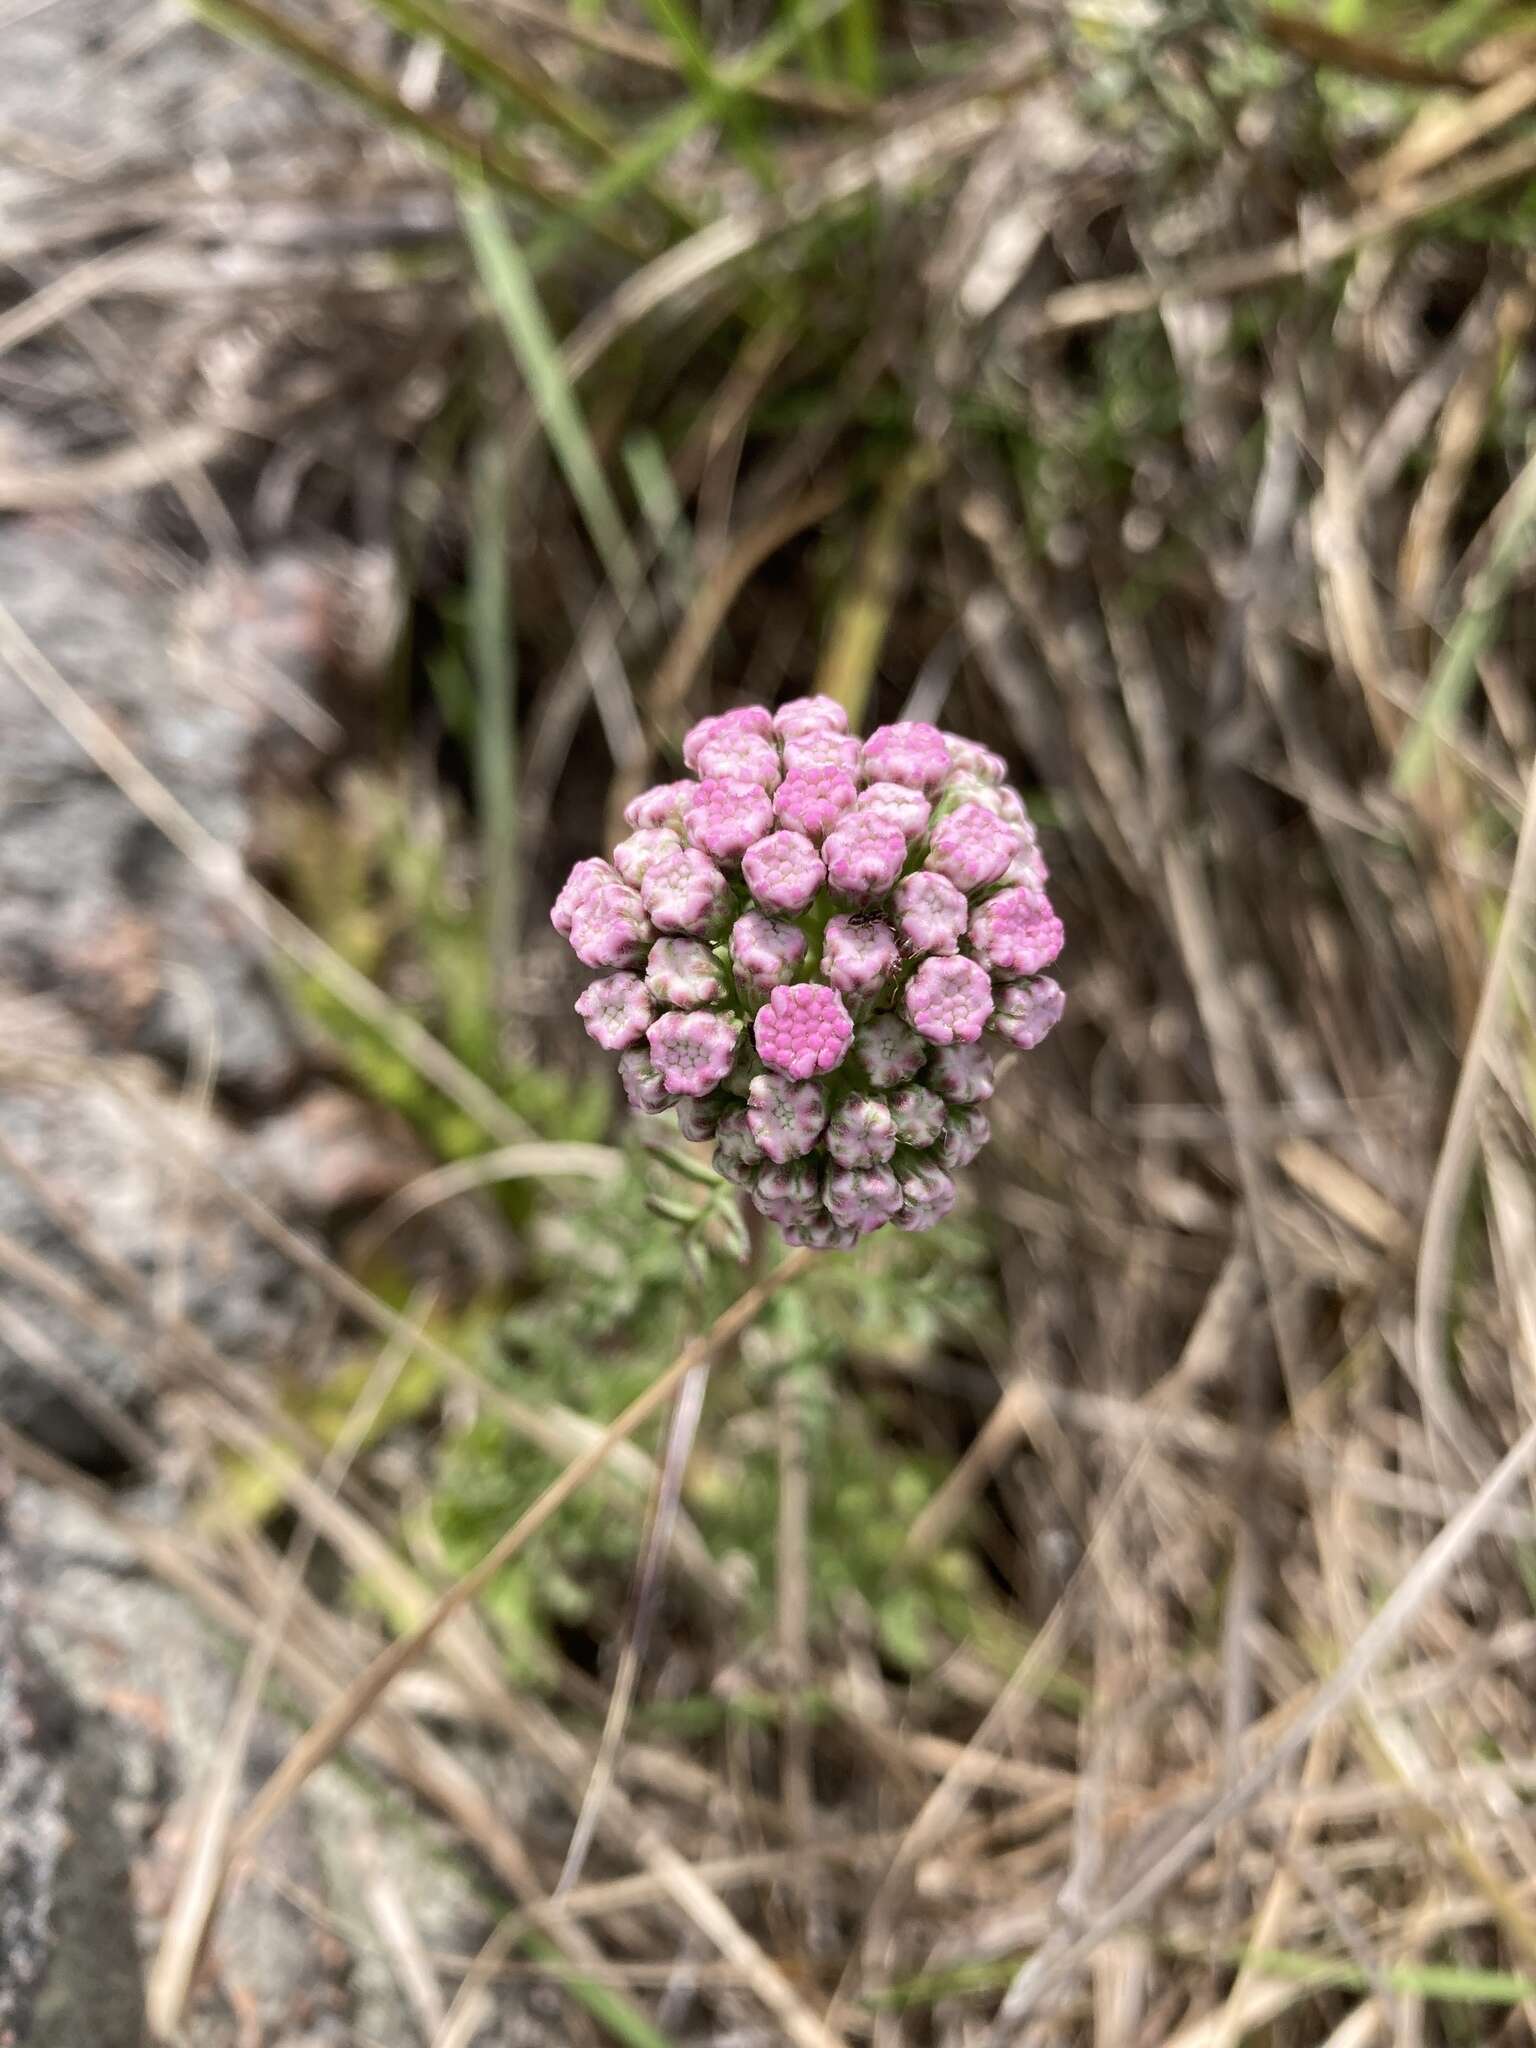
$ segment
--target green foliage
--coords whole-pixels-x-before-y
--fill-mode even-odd
[[[538,1136],[596,1142],[607,1130],[610,1098],[603,1084],[504,1056],[493,1003],[485,916],[455,867],[455,851],[464,836],[461,820],[413,815],[398,778],[379,773],[353,775],[334,799],[290,807],[282,816],[280,832],[288,889],[301,915],[347,962],[387,988],[410,990],[408,1005],[477,1076],[493,1086]],[[328,1036],[361,1090],[405,1116],[444,1160],[471,1156],[486,1148],[486,1136],[464,1112],[442,1098],[380,1031],[357,1017],[310,976],[294,976],[292,990],[301,1007]],[[527,1189],[512,1186],[501,1194],[512,1215],[526,1214]]]
[[[880,1397],[849,1388],[848,1369],[861,1355],[896,1363],[929,1355],[944,1336],[993,1316],[980,1231],[960,1222],[922,1238],[886,1234],[856,1254],[828,1260],[764,1314],[738,1364],[715,1375],[706,1422],[690,1471],[684,1503],[716,1558],[732,1555],[749,1565],[748,1624],[765,1627],[772,1610],[779,1478],[775,1394],[780,1373],[796,1374],[811,1478],[811,1560],[816,1622],[829,1624],[853,1598],[871,1610],[893,1663],[919,1669],[971,1626],[971,1576],[958,1548],[911,1570],[899,1558],[905,1534],[944,1476],[943,1462],[905,1448],[892,1436]],[[488,1367],[526,1400],[559,1400],[599,1423],[611,1420],[672,1358],[692,1331],[741,1281],[717,1260],[703,1290],[679,1228],[654,1212],[652,1180],[639,1165],[598,1204],[542,1213],[530,1235],[530,1295],[503,1319]],[[622,1606],[636,1555],[641,1517],[616,1514],[611,1500],[592,1490],[577,1497],[494,1584],[487,1603],[515,1669],[533,1680],[550,1670],[549,1630],[591,1620],[607,1631]],[[467,1568],[555,1475],[551,1462],[485,1414],[441,1443],[431,1490],[432,1525],[452,1567]]]

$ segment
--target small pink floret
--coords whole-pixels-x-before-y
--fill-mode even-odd
[[[774,989],[756,1019],[754,1029],[756,1048],[767,1067],[801,1081],[833,1070],[841,1064],[852,1038],[853,1024],[838,992],[822,983],[803,983]]]
[[[971,1043],[980,1036],[993,1010],[993,992],[989,977],[975,962],[961,957],[935,956],[924,961],[903,990],[903,1008],[914,1029],[931,1044]]]

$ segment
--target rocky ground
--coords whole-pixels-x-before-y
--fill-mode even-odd
[[[233,1210],[210,1203],[185,1161],[205,1160],[284,1223],[321,1241],[334,1214],[396,1185],[416,1159],[331,1079],[285,1003],[264,939],[145,813],[145,788],[116,782],[87,747],[124,743],[157,792],[236,861],[252,854],[264,794],[308,782],[339,745],[349,701],[371,681],[357,622],[381,600],[377,558],[314,538],[208,551],[169,539],[165,497],[93,489],[91,464],[144,429],[72,340],[0,384],[0,1017],[6,1072],[0,1105],[0,1420],[113,1491],[100,1497],[142,1526],[168,1523],[176,1503],[143,1469],[181,1392],[178,1368],[133,1309],[158,1303],[240,1372],[313,1362],[332,1331],[302,1273]],[[236,1698],[242,1649],[147,1568],[143,1556],[91,1505],[25,1479],[8,1487],[0,1545],[0,2043],[129,2048],[146,2037],[146,1989]],[[398,1897],[427,1945],[460,1951],[484,1932],[473,1880],[424,1826],[381,1828],[372,1791],[332,1770],[267,1838],[257,1870],[233,1892],[200,1968],[181,2039],[191,2044],[399,2042],[420,2036],[422,1991],[403,1995],[386,1931]],[[71,219],[95,204],[110,225],[110,184],[90,185],[90,165],[214,177],[227,152],[307,115],[304,97],[181,21],[65,0],[7,25],[0,77],[0,205],[8,259],[24,279],[59,215],[62,173],[77,172]],[[241,1796],[266,1777],[292,1733],[280,1715],[262,1713],[249,1740]],[[179,1153],[150,1137],[137,1104],[149,1099]]]

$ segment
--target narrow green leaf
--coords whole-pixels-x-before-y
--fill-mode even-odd
[[[548,440],[569,485],[605,571],[622,602],[634,600],[643,578],[639,560],[593,445],[576,395],[567,377],[556,338],[550,328],[528,264],[493,195],[483,187],[463,189],[460,202],[467,237],[482,280],[528,388]]]

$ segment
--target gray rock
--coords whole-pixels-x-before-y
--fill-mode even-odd
[[[80,1028],[55,1003],[0,997],[0,1031],[10,1055],[69,1061],[50,1079],[16,1074],[0,1092],[0,1415],[67,1458],[94,1467],[121,1462],[91,1396],[131,1415],[145,1412],[153,1388],[184,1369],[157,1329],[92,1257],[97,1248],[136,1274],[156,1303],[174,1306],[231,1364],[270,1370],[277,1361],[301,1362],[319,1302],[315,1286],[224,1202],[209,1199],[207,1182],[173,1153],[133,1103],[153,1088],[153,1073],[141,1063],[88,1061]],[[274,1207],[285,1206],[282,1186],[261,1163],[254,1142],[212,1111],[164,1095],[153,1105],[179,1141]],[[97,1307],[80,1313],[5,1266],[7,1240]],[[45,1201],[12,1166],[15,1161],[47,1190]]]
[[[14,1505],[15,1568],[37,1647],[76,1703],[50,1793],[72,1830],[60,1862],[45,1978],[38,1992],[30,2048],[142,2048],[145,1986],[209,1776],[223,1755],[245,1646],[224,1640],[185,1600],[140,1569],[130,1549],[82,1506],[22,1481]],[[240,2048],[253,2039],[295,2048],[401,2047],[420,2038],[421,2028],[399,1986],[385,1922],[370,1912],[369,1895],[386,1882],[430,1954],[474,1953],[491,1923],[477,1875],[451,1832],[352,1770],[331,1766],[319,1773],[266,1836],[249,1876],[226,1894],[187,2010],[180,2048]],[[484,2039],[553,2048],[567,2033],[537,2017],[541,1994],[510,1986]],[[240,1799],[248,1800],[294,1738],[281,1716],[264,1709],[254,1727]],[[147,1520],[171,1517],[175,1503],[146,1493],[131,1508]],[[486,1796],[516,1801],[516,1788],[501,1783]]]
[[[63,1756],[68,1740],[63,1701],[23,1641],[17,1609],[16,1573],[0,1500],[0,2048],[28,2040],[34,2002],[51,1947],[58,1865],[65,1838]]]

